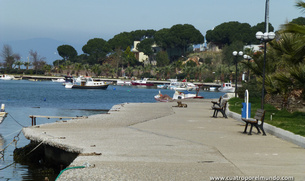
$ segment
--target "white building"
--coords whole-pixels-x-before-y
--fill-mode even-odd
[[[137,48],[137,45],[141,42],[139,41],[134,41],[134,46],[132,50],[130,51],[133,52],[135,54],[136,58],[139,62],[143,62],[148,61],[149,57],[142,52],[139,52]]]

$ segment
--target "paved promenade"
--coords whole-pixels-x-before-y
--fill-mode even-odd
[[[185,108],[172,107],[178,103],[136,103],[117,105],[113,107],[109,114],[91,116],[87,119],[74,120],[42,125],[38,128],[32,127],[23,129],[24,135],[30,140],[42,141],[46,144],[72,151],[83,153],[72,162],[70,166],[81,166],[86,162],[95,166],[86,168],[66,170],[57,180],[134,180],[144,181],[149,180],[173,180],[177,181],[196,180],[201,181],[210,180],[214,177],[247,178],[260,176],[266,178],[272,177],[293,176],[295,180],[305,180],[305,149],[271,135],[264,136],[255,134],[250,136],[241,133],[245,129],[242,123],[231,118],[226,119],[220,114],[219,118],[212,118],[211,99],[182,101],[189,106]]]

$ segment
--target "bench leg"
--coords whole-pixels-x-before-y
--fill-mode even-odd
[[[263,136],[266,136],[266,134],[264,130],[262,125],[259,126],[259,127],[262,131],[263,132]]]
[[[214,109],[213,117],[217,117],[216,114],[216,109]]]
[[[247,128],[249,123],[247,121],[245,127],[245,128],[243,133],[247,133]]]
[[[257,134],[260,134],[261,133],[259,128],[258,125],[255,124],[255,126],[257,130]]]
[[[225,110],[221,110],[221,112],[223,116],[223,117],[227,118],[227,116],[225,112]]]
[[[248,134],[248,135],[252,135],[252,132],[253,124],[249,123],[251,124],[250,130]]]

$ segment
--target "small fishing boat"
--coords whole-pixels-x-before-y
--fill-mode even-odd
[[[234,93],[235,92],[235,88],[231,86],[233,85],[230,83],[223,83],[221,87],[219,89],[220,92],[230,93]]]
[[[199,87],[194,84],[190,82],[187,82],[186,79],[181,82],[176,81],[174,81],[178,79],[174,79],[170,82],[169,89],[173,90],[182,91],[193,91],[197,89]]]
[[[14,76],[12,75],[3,74],[1,75],[0,76],[0,80],[13,80],[14,78]]]
[[[178,99],[203,99],[204,97],[198,95],[199,90],[196,94],[191,93],[188,91],[178,91],[176,90],[173,96],[173,99],[177,100]]]
[[[65,79],[63,78],[59,78],[57,79],[52,79],[52,82],[64,83],[65,81]]]
[[[93,77],[85,77],[81,76],[76,79],[73,79],[73,82],[67,83],[65,84],[65,88],[69,88],[84,89],[104,89],[104,90],[108,88],[109,84],[104,83],[106,82],[100,81],[95,81],[91,78]]]
[[[131,85],[131,81],[125,81],[118,79],[116,84],[119,85],[125,85],[130,86]]]
[[[0,116],[0,124],[3,122],[7,115],[7,112],[5,112],[5,105],[3,104],[1,105]]]
[[[212,91],[216,91],[218,89],[215,87],[210,87],[209,90]]]
[[[147,82],[148,78],[142,78],[144,79],[140,80],[131,81],[131,84],[135,86],[154,86],[154,84],[153,83],[149,83]]]
[[[160,93],[154,96],[154,97],[156,101],[163,102],[168,102],[173,101],[173,98],[172,98],[166,94],[162,94],[160,90],[159,92]]]

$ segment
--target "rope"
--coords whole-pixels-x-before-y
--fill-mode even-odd
[[[64,171],[71,169],[85,168],[85,166],[76,166],[74,167],[70,167],[66,168],[60,172],[56,179],[54,180],[56,181]]]
[[[2,168],[0,168],[0,170],[3,170],[9,167],[14,164],[16,163],[14,162],[12,162],[12,163]]]
[[[14,137],[13,141],[12,141],[1,150],[0,149],[0,153],[2,156],[1,155],[0,159],[4,157],[4,153],[5,149],[6,149],[13,143],[15,143],[15,149],[17,147],[17,143],[19,140],[19,136],[22,130],[20,130],[18,134]]]
[[[20,123],[15,119],[14,119],[10,113],[7,114],[18,124],[22,127],[27,127],[25,126]]]

